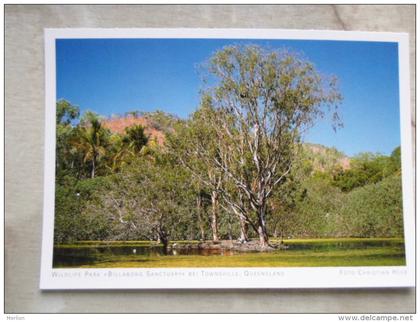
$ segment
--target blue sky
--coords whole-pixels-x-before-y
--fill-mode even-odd
[[[159,109],[185,118],[196,109],[199,101],[199,91],[202,85],[196,65],[205,61],[217,50],[228,44],[237,43],[249,43],[278,48],[286,48],[303,53],[306,58],[315,64],[317,70],[324,74],[333,74],[338,77],[341,91],[344,98],[340,111],[344,127],[334,132],[328,119],[322,120],[304,137],[306,142],[317,143],[336,148],[350,156],[363,152],[374,152],[390,154],[394,148],[400,145],[398,75],[398,43],[335,41],[279,40],[229,40],[207,39],[63,39],[56,42],[57,76],[57,99],[63,98],[80,107],[82,112],[88,109],[105,116],[109,116],[135,110],[148,111]]]

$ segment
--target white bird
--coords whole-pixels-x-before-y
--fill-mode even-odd
[[[136,249],[133,249],[132,251],[135,255],[136,253]]]

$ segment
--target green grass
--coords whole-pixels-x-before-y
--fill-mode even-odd
[[[330,247],[310,249],[290,249],[271,252],[264,252],[240,253],[229,256],[214,255],[210,256],[190,255],[164,256],[130,255],[115,255],[104,253],[96,254],[94,264],[78,266],[82,268],[155,268],[210,267],[323,267],[346,266],[394,266],[405,265],[403,240],[396,238],[367,238],[344,238],[342,239],[307,239],[285,240],[285,244],[322,244],[347,243],[351,244],[369,241],[382,242],[392,242],[385,246],[373,246],[357,248],[338,248]],[[146,241],[136,241],[134,242],[91,242],[77,243],[75,248],[80,248],[96,246],[102,247],[143,246],[152,246],[157,244]],[[60,248],[72,248],[73,245],[61,245]]]
[[[357,242],[382,242],[380,241],[389,242],[398,242],[403,243],[404,239],[401,237],[396,237],[394,238],[319,238],[297,239],[283,239],[284,243],[289,244],[296,244],[303,243],[301,244],[328,243],[334,243],[341,242],[339,243],[352,242],[350,243]],[[269,240],[272,242],[279,242],[282,240],[273,238]]]

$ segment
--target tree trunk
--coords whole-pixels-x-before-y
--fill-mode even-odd
[[[274,230],[274,233],[273,234],[274,238],[278,238],[278,233],[277,224]]]
[[[243,243],[247,242],[249,241],[248,236],[248,224],[246,221],[246,219],[241,216],[239,216],[240,226],[240,242]],[[240,204],[243,209],[247,208],[246,207],[244,199],[244,196],[242,192],[241,191],[239,196],[240,202]]]
[[[94,156],[93,155],[92,163],[91,178],[94,178],[95,176],[95,166],[96,168],[95,161],[96,157]]]
[[[228,237],[231,242],[233,238],[232,235],[232,228],[231,217],[232,216],[228,215]]]
[[[249,241],[248,236],[248,223],[244,220],[246,219],[240,218],[240,242],[247,242]]]
[[[266,229],[266,227],[262,224],[260,224],[258,228],[259,237],[260,243],[261,248],[265,248],[268,247],[268,235]]]
[[[168,237],[164,229],[159,229],[159,233],[158,231],[160,243],[162,243],[165,249],[167,248],[169,242]]]
[[[200,231],[201,238],[204,242],[205,238],[205,231],[203,223],[202,208],[202,199],[201,195],[198,195],[196,200],[197,204],[198,223]]]
[[[265,203],[262,203],[258,209],[258,231],[260,243],[261,248],[265,248],[268,247],[268,235],[266,227],[266,217],[265,219],[266,214],[266,210]]]
[[[212,231],[213,241],[219,241],[218,226],[218,201],[218,195],[217,191],[212,191],[211,199],[212,203],[212,208],[211,225]]]

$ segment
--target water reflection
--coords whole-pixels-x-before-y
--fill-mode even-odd
[[[188,248],[178,248],[166,249],[160,246],[125,246],[115,245],[111,246],[105,245],[94,245],[83,247],[68,247],[64,248],[54,247],[53,267],[57,268],[64,267],[77,267],[83,265],[90,265],[102,260],[110,261],[122,259],[132,261],[141,260],[142,256],[158,257],[163,256],[197,255],[202,256],[231,256],[239,253],[239,251],[222,249],[210,249],[206,248],[202,249],[192,247]],[[381,241],[327,242],[305,243],[289,243],[285,240],[285,245],[288,246],[288,250],[278,250],[278,252],[290,252],[302,250],[324,251],[342,249],[366,249],[374,247],[393,247],[404,248],[404,242],[388,241],[379,240]]]
[[[168,249],[158,246],[154,247],[146,246],[92,246],[90,247],[70,247],[62,248],[58,247],[54,248],[53,267],[73,267],[83,265],[87,265],[95,263],[100,258],[106,258],[110,259],[123,256],[128,256],[134,260],[138,257],[143,256],[170,256],[189,255],[212,256],[232,256],[235,252],[230,250],[216,249],[200,249],[194,248]]]

